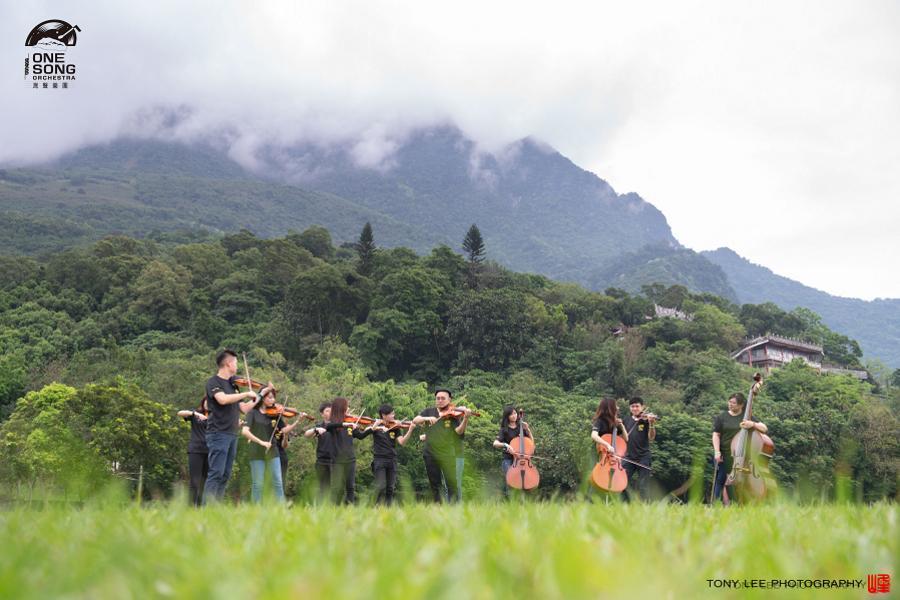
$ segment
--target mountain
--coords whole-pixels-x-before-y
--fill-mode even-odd
[[[442,127],[414,132],[390,158],[390,166],[360,167],[354,159],[353,147],[304,145],[288,148],[261,148],[252,173],[211,145],[186,145],[145,140],[123,139],[77,151],[43,168],[0,171],[0,212],[32,231],[48,233],[49,239],[14,240],[19,251],[36,252],[52,248],[53,238],[70,232],[80,241],[110,233],[145,234],[153,230],[205,229],[217,232],[248,228],[260,235],[278,235],[316,223],[328,227],[341,242],[354,240],[366,221],[371,221],[379,245],[407,245],[424,252],[443,242],[458,248],[471,223],[477,223],[484,236],[489,257],[513,269],[586,284],[588,272],[626,252],[635,251],[648,244],[678,246],[662,212],[633,193],[618,195],[608,183],[531,138],[519,141],[496,154],[483,153],[456,128]],[[12,240],[0,243],[0,251],[15,251]]]
[[[703,251],[701,255],[722,268],[734,289],[740,302],[758,304],[771,301],[787,311],[799,306],[806,307],[820,315],[824,323],[833,330],[856,339],[862,347],[866,356],[878,358],[893,368],[900,368],[900,299],[878,299],[871,301],[833,296],[774,273],[770,269],[750,262],[726,247],[712,251]]]
[[[668,285],[680,284],[692,291],[709,292],[737,303],[738,298],[724,271],[701,255],[688,248],[657,244],[652,244],[643,247],[636,251],[625,253],[610,261],[604,266],[591,272],[588,276],[588,286],[599,291],[612,286],[633,293],[640,293],[642,286],[657,283]]]
[[[483,154],[454,127],[439,127],[416,132],[391,156],[389,168],[360,168],[350,158],[349,152],[308,145],[282,152],[278,160],[268,159],[264,168],[268,175],[341,196],[390,216],[421,224],[439,238],[449,238],[457,248],[473,221],[483,233],[489,257],[515,270],[535,272],[587,284],[585,270],[650,243],[678,245],[662,212],[633,193],[618,195],[607,182],[579,167],[554,150],[531,139],[520,140],[496,154]]]
[[[900,367],[899,300],[864,301],[833,297],[755,266],[726,249],[699,254],[678,244],[663,214],[635,193],[619,194],[606,182],[535,139],[525,138],[493,154],[479,151],[477,144],[451,126],[415,131],[383,157],[367,157],[361,167],[358,146],[299,144],[288,148],[264,146],[252,155],[253,171],[233,160],[222,141],[188,144],[127,138],[81,149],[38,168],[0,169],[0,215],[7,224],[6,235],[0,238],[0,254],[39,254],[88,243],[115,232],[138,237],[175,231],[185,240],[247,228],[260,236],[276,236],[318,224],[330,230],[337,243],[355,240],[366,221],[371,222],[378,245],[389,247],[403,245],[423,253],[442,243],[458,249],[469,226],[476,222],[484,236],[488,257],[517,271],[541,273],[558,280],[573,281],[597,290],[618,286],[634,293],[647,283],[681,284],[696,292],[710,292],[735,301],[758,303],[772,301],[783,307],[805,306],[819,313],[829,327],[859,340],[866,354]]]

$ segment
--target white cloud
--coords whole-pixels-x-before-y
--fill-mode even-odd
[[[509,142],[532,134],[624,191],[636,191],[665,212],[679,240],[697,249],[727,245],[759,264],[830,292],[856,297],[900,296],[900,278],[891,273],[889,259],[899,255],[900,191],[900,9],[894,2],[781,2],[776,5],[693,2],[598,3],[494,2],[223,2],[203,5],[171,1],[129,4],[106,2],[8,3],[0,20],[0,75],[5,81],[0,103],[0,163],[36,161],[126,132],[186,139],[213,136],[229,144],[232,157],[252,165],[259,147],[303,141],[346,144],[359,162],[382,169],[390,165],[390,155],[413,127],[454,121],[485,150],[497,150]],[[53,16],[81,26],[78,46],[69,50],[79,69],[77,85],[57,92],[28,89],[21,80],[25,36],[35,23]],[[177,126],[162,121],[155,107],[181,107]]]

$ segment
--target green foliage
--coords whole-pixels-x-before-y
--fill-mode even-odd
[[[853,344],[825,327],[815,314],[799,310],[787,313],[768,305],[744,308],[681,286],[648,285],[639,297],[617,288],[598,293],[536,275],[513,273],[492,262],[479,264],[478,290],[466,285],[467,260],[441,245],[423,257],[406,248],[380,249],[372,257],[369,276],[360,274],[360,255],[336,251],[319,228],[277,239],[262,239],[246,230],[217,240],[193,238],[185,245],[111,237],[87,248],[65,251],[25,265],[21,274],[0,260],[0,389],[0,420],[8,417],[15,444],[28,452],[10,457],[0,481],[21,493],[45,478],[54,490],[80,497],[113,477],[109,465],[118,462],[120,474],[133,473],[143,460],[147,492],[166,494],[183,467],[184,426],[172,428],[171,417],[179,409],[197,406],[216,351],[224,345],[247,351],[255,379],[274,380],[289,404],[314,413],[319,402],[341,395],[372,415],[381,402],[393,402],[400,417],[410,417],[434,402],[428,390],[439,384],[452,386],[460,401],[479,408],[485,416],[471,421],[466,436],[465,494],[471,499],[499,492],[499,453],[491,447],[503,406],[512,402],[525,408],[539,441],[545,495],[572,495],[582,490],[596,454],[589,439],[589,419],[600,397],[641,395],[663,419],[654,448],[655,495],[661,496],[692,479],[701,490],[709,481],[710,422],[732,392],[747,390],[750,374],[729,357],[750,327],[794,326],[798,335],[824,343],[830,356],[855,357]],[[885,372],[880,390],[851,378],[819,375],[797,364],[773,374],[755,412],[770,428],[777,446],[773,468],[787,494],[802,498],[883,498],[897,494],[897,397]],[[74,399],[59,400],[71,416],[56,429],[34,426],[18,409],[57,381],[77,389]],[[287,492],[302,501],[312,494],[314,447],[302,437],[291,444]],[[407,498],[428,496],[418,440],[401,449],[401,486]],[[359,444],[359,482],[364,497],[370,481],[371,444]],[[653,300],[688,311],[693,320],[654,317]],[[241,451],[231,492],[239,497],[247,492],[246,456]],[[22,456],[48,457],[48,471],[36,472]],[[851,426],[866,429],[850,444]],[[65,455],[50,457],[57,439]],[[118,411],[134,413],[131,421],[115,418]]]
[[[27,484],[29,498],[36,488],[42,493],[62,492],[70,499],[83,499],[103,489],[115,475],[136,482],[142,467],[145,490],[155,493],[168,493],[179,471],[180,455],[185,441],[184,430],[169,408],[149,399],[135,387],[120,384],[115,386],[91,385],[79,390],[57,383],[24,396],[0,430],[0,456],[4,465],[0,472],[5,480]]]

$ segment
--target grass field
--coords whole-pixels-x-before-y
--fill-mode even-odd
[[[555,504],[474,504],[454,507],[417,505],[394,509],[224,506],[195,510],[172,504],[138,507],[87,507],[82,509],[8,510],[0,513],[0,597],[5,598],[458,598],[678,598],[707,597],[870,598],[865,586],[869,573],[889,573],[896,596],[898,543],[897,511],[895,505],[847,505],[710,508],[699,506],[559,503]],[[862,587],[854,589],[786,588],[777,591],[712,588],[707,579],[862,580]]]

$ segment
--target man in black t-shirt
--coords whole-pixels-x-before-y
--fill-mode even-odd
[[[232,469],[237,447],[240,414],[250,409],[258,398],[254,391],[239,393],[233,382],[237,369],[237,355],[233,350],[225,349],[217,355],[216,362],[219,371],[206,382],[206,395],[210,412],[207,422],[206,440],[208,449],[209,470],[205,486],[203,502],[218,501],[223,497]],[[237,404],[248,399],[252,400],[241,405]]]
[[[741,392],[733,394],[728,400],[727,410],[716,416],[713,422],[712,444],[714,451],[715,470],[713,503],[722,496],[727,476],[731,471],[733,464],[733,458],[731,450],[731,442],[741,429],[755,429],[764,435],[767,431],[767,426],[754,417],[749,420],[744,420],[743,415],[746,398]],[[734,500],[734,495],[729,487],[728,494],[729,500]]]
[[[629,484],[625,491],[625,498],[630,500],[632,493],[640,499],[648,499],[651,459],[650,442],[654,440],[656,435],[655,422],[656,416],[646,416],[642,398],[635,396],[629,401],[629,413],[623,417],[623,424],[628,435],[626,459],[636,462],[646,467],[645,469],[630,462],[623,461],[623,467],[628,477]]]
[[[451,410],[450,403],[452,396],[450,390],[438,389],[435,393],[435,406],[424,409],[413,421],[417,425],[427,425],[425,443],[423,449],[423,457],[433,499],[436,503],[441,503],[442,477],[446,482],[450,502],[460,501],[457,469],[457,459],[460,449],[457,445],[465,432],[470,411],[466,408],[458,407],[459,417]]]
[[[410,424],[405,434],[396,420],[393,407],[389,404],[383,404],[379,409],[379,420],[374,424],[368,427],[362,432],[360,439],[373,435],[373,451],[374,457],[372,466],[376,491],[376,503],[384,503],[390,506],[394,498],[398,470],[396,444],[405,445],[413,431],[415,424]]]

